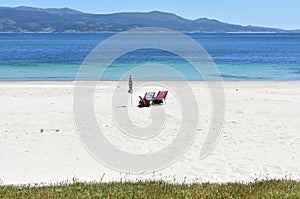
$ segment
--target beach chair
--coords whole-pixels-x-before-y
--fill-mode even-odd
[[[150,101],[146,100],[146,99],[141,97],[140,95],[139,97],[140,99],[138,107],[142,108],[143,107],[150,107],[151,103],[150,105]]]
[[[139,97],[140,99],[138,107],[150,107],[151,104],[149,103],[154,99],[155,93],[156,92],[146,92],[144,97],[143,99],[140,95]]]
[[[152,99],[152,104],[165,104],[165,101],[168,91],[159,91],[157,95],[153,101]]]
[[[149,101],[151,101],[155,99],[155,92],[146,92],[144,98],[145,99]]]

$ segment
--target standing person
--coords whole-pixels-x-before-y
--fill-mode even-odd
[[[132,75],[130,75],[129,78],[129,88],[128,93],[132,93],[133,91],[132,87],[133,85],[132,79]]]
[[[132,94],[131,95],[131,107],[132,105],[132,96],[133,90],[132,86],[133,88],[132,75],[130,75],[129,78],[129,88],[128,93]]]

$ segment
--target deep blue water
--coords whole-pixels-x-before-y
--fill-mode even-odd
[[[201,44],[214,60],[224,81],[300,81],[300,34],[206,34],[197,33],[193,34],[186,34]],[[79,68],[82,62],[92,49],[94,49],[99,43],[114,35],[110,33],[87,34],[83,33],[77,34],[24,34],[4,33],[0,35],[0,81],[33,81],[42,80],[46,81],[65,80],[75,80]],[[156,62],[170,65],[184,73],[185,77],[190,80],[197,80],[194,74],[183,60],[170,53],[159,50],[149,49],[143,49],[126,54],[118,58],[107,72],[103,79],[108,80],[117,80],[123,72],[127,70],[126,66]],[[159,74],[159,69],[155,71]]]

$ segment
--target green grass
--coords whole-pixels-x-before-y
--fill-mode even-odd
[[[292,198],[290,199],[300,198],[300,182],[289,180],[266,180],[246,184],[240,183],[216,184],[205,183],[201,184],[193,184],[189,185],[183,184],[170,184],[162,181],[130,182],[95,183],[81,183],[77,182],[67,185],[35,186],[0,186],[0,198]]]

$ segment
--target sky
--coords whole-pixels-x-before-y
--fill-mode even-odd
[[[300,29],[300,0],[184,0],[105,0],[0,0],[0,6],[14,7],[19,6],[28,6],[46,8],[58,8],[67,7],[85,12],[102,14],[106,13],[123,12],[146,12],[156,10],[174,13],[182,17],[189,19],[195,19],[205,17],[212,19],[216,19],[225,22],[243,25],[252,25],[288,29]]]

